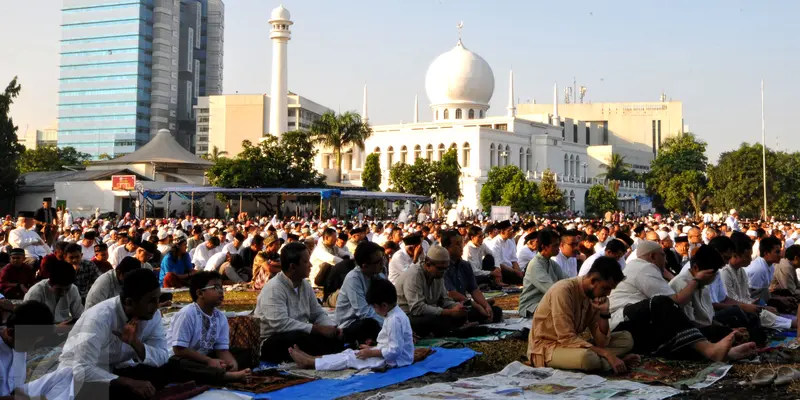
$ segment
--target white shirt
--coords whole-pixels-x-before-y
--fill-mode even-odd
[[[90,246],[88,247],[84,247],[82,243],[81,245],[82,253],[82,259],[87,261],[91,261],[94,257],[95,255],[94,244],[90,244]]]
[[[610,239],[606,239],[606,241],[602,242],[598,241],[598,242],[594,247],[595,253],[605,254],[605,248],[607,244]]]
[[[115,269],[119,263],[126,257],[130,256],[131,257],[135,257],[135,251],[131,252],[127,250],[126,246],[120,246],[115,249],[113,253],[111,253],[108,261]]]
[[[403,272],[404,272],[412,265],[416,265],[420,262],[414,263],[413,260],[413,256],[409,255],[405,248],[396,252],[393,256],[389,263],[389,274],[388,278],[391,283],[396,284],[397,280]],[[422,258],[420,256],[420,261]]]
[[[729,229],[733,231],[740,231],[739,223],[737,219],[732,216],[728,216],[725,222]]]
[[[490,241],[487,245],[494,257],[495,261],[495,267],[500,267],[502,264],[512,268],[512,263],[518,261],[516,253],[516,246],[513,239],[504,239],[498,235],[494,240]]]
[[[222,251],[223,253],[238,254],[240,249],[241,249],[241,244],[239,249],[236,248],[233,243],[228,243],[223,247]]]
[[[168,253],[169,253],[172,247],[170,244],[158,244],[157,246],[157,250],[164,256]]]
[[[726,289],[724,284],[722,280],[722,273],[720,270],[717,274],[714,280],[711,284],[706,287],[709,292],[713,303],[721,303],[728,297]]]
[[[26,353],[18,352],[11,348],[2,340],[0,340],[0,396],[10,396],[12,392],[18,388],[23,386],[26,378]]]
[[[220,266],[224,263],[227,257],[227,253],[223,251],[215,254],[210,257],[205,264],[204,271],[219,271]]]
[[[763,258],[757,257],[752,261],[750,265],[744,268],[748,278],[748,282],[750,289],[761,289],[768,288],[772,280],[774,272],[774,267],[767,264]]]
[[[594,253],[594,254],[585,260],[581,266],[581,267],[578,273],[578,276],[583,276],[587,274],[591,268],[594,262],[600,257],[604,255],[605,254],[598,253]]]
[[[691,321],[695,322],[703,327],[711,325],[713,321],[714,313],[712,298],[708,287],[697,289],[692,295],[691,300],[682,306],[683,311]],[[689,270],[684,270],[676,276],[670,281],[669,286],[677,293],[684,289],[695,278]]]
[[[462,259],[470,263],[474,276],[484,276],[490,274],[490,271],[484,271],[482,268],[482,263],[485,256],[492,254],[484,242],[480,247],[475,246],[470,240],[466,245],[462,254]]]
[[[223,351],[229,349],[229,328],[227,319],[221,311],[215,308],[211,316],[204,313],[196,303],[192,303],[175,314],[170,325],[168,340],[171,355],[175,346],[191,349],[203,355],[207,355],[213,351]]]
[[[383,326],[377,337],[377,344],[376,349],[379,349],[387,365],[394,367],[400,367],[409,365],[413,363],[414,355],[414,350],[413,335],[409,319],[399,306],[396,306],[388,312],[384,321]]]
[[[194,264],[196,269],[204,269],[205,266],[209,258],[220,251],[219,245],[210,250],[206,245],[209,242],[204,242],[196,247],[193,254],[191,256],[192,263]]]
[[[537,253],[536,251],[531,250],[528,246],[523,244],[521,247],[518,247],[517,254],[518,262],[521,270],[525,271],[530,261],[534,258]]]
[[[612,318],[610,322],[610,329],[613,330],[620,323],[624,320],[623,310],[625,306],[660,295],[671,296],[676,294],[663,277],[659,268],[655,265],[645,260],[637,259],[626,265],[625,273],[626,279],[619,283],[617,287],[612,291],[609,297]]]
[[[151,320],[139,320],[137,335],[145,347],[146,358],[138,361],[134,349],[120,340],[112,331],[122,331],[129,319],[122,308],[121,298],[118,296],[99,303],[84,313],[71,330],[60,357],[59,369],[71,368],[76,377],[80,377],[87,382],[109,382],[119,377],[111,372],[115,368],[132,367],[139,364],[154,367],[159,367],[167,363],[169,356],[166,337],[162,323],[160,311],[156,311]]]
[[[40,244],[34,244],[35,242],[44,242],[39,235],[34,231],[28,230],[23,227],[19,227],[9,232],[8,237],[8,241],[12,246],[14,248],[20,248],[24,249],[26,257],[43,257],[49,254],[50,252],[48,247],[42,243]]]
[[[561,268],[564,273],[570,278],[576,277],[578,272],[577,267],[577,259],[574,257],[567,257],[559,250],[559,254],[552,258]]]
[[[327,263],[333,266],[339,262],[342,261],[343,257],[350,254],[334,245],[329,248],[324,245],[320,238],[320,243],[317,244],[311,254],[310,260],[312,267],[309,277],[310,282],[314,282],[315,277],[319,272],[322,263]]]

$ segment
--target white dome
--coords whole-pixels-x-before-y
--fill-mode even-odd
[[[486,61],[477,54],[465,48],[460,40],[458,44],[451,50],[442,54],[433,61],[428,69],[426,76],[426,92],[432,106],[450,104],[454,105],[461,104],[471,104],[487,106],[493,94],[494,86],[494,77],[492,69]]]
[[[288,21],[292,20],[289,12],[282,4],[276,8],[272,10],[271,15],[270,21],[274,21],[279,20]]]

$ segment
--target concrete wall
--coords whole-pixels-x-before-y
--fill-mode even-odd
[[[242,140],[249,140],[253,143],[257,143],[266,133],[265,122],[269,107],[268,96],[261,94],[256,95],[240,95],[210,96],[209,101],[209,130],[208,134],[209,146],[209,153],[215,145],[219,150],[228,152],[228,157],[232,157],[242,151]]]

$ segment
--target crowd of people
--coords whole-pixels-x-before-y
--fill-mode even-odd
[[[735,361],[752,357],[766,342],[768,329],[797,329],[800,256],[800,225],[771,221],[741,222],[733,209],[725,221],[652,217],[628,218],[615,212],[600,220],[527,218],[499,221],[459,218],[378,221],[362,217],[346,221],[272,217],[137,219],[128,214],[119,219],[77,218],[66,228],[46,198],[40,211],[20,212],[14,225],[8,217],[0,233],[0,306],[6,325],[0,344],[0,360],[6,365],[24,363],[24,352],[40,342],[65,341],[58,371],[33,382],[15,381],[8,369],[0,369],[0,397],[13,393],[73,395],[83,398],[110,394],[115,398],[148,398],[169,383],[190,380],[213,384],[248,380],[251,372],[231,355],[229,327],[220,307],[227,284],[259,291],[254,313],[260,325],[260,360],[274,363],[293,361],[304,368],[326,369],[396,367],[413,363],[415,339],[422,337],[468,336],[483,324],[501,322],[504,312],[482,293],[488,289],[520,292],[519,315],[532,319],[526,356],[534,366],[587,371],[625,372],[645,356]],[[163,329],[159,309],[170,300],[163,292],[188,289],[193,303],[177,312],[168,330]],[[55,326],[53,336],[42,330],[20,342],[19,326]]]

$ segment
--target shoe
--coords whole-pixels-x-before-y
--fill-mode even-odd
[[[760,370],[756,372],[755,376],[751,379],[750,384],[756,386],[767,386],[772,385],[776,378],[776,371],[770,368],[766,368]]]
[[[777,370],[776,377],[773,383],[777,386],[785,385],[790,383],[796,380],[800,379],[800,372],[796,369],[789,367],[779,367]]]

